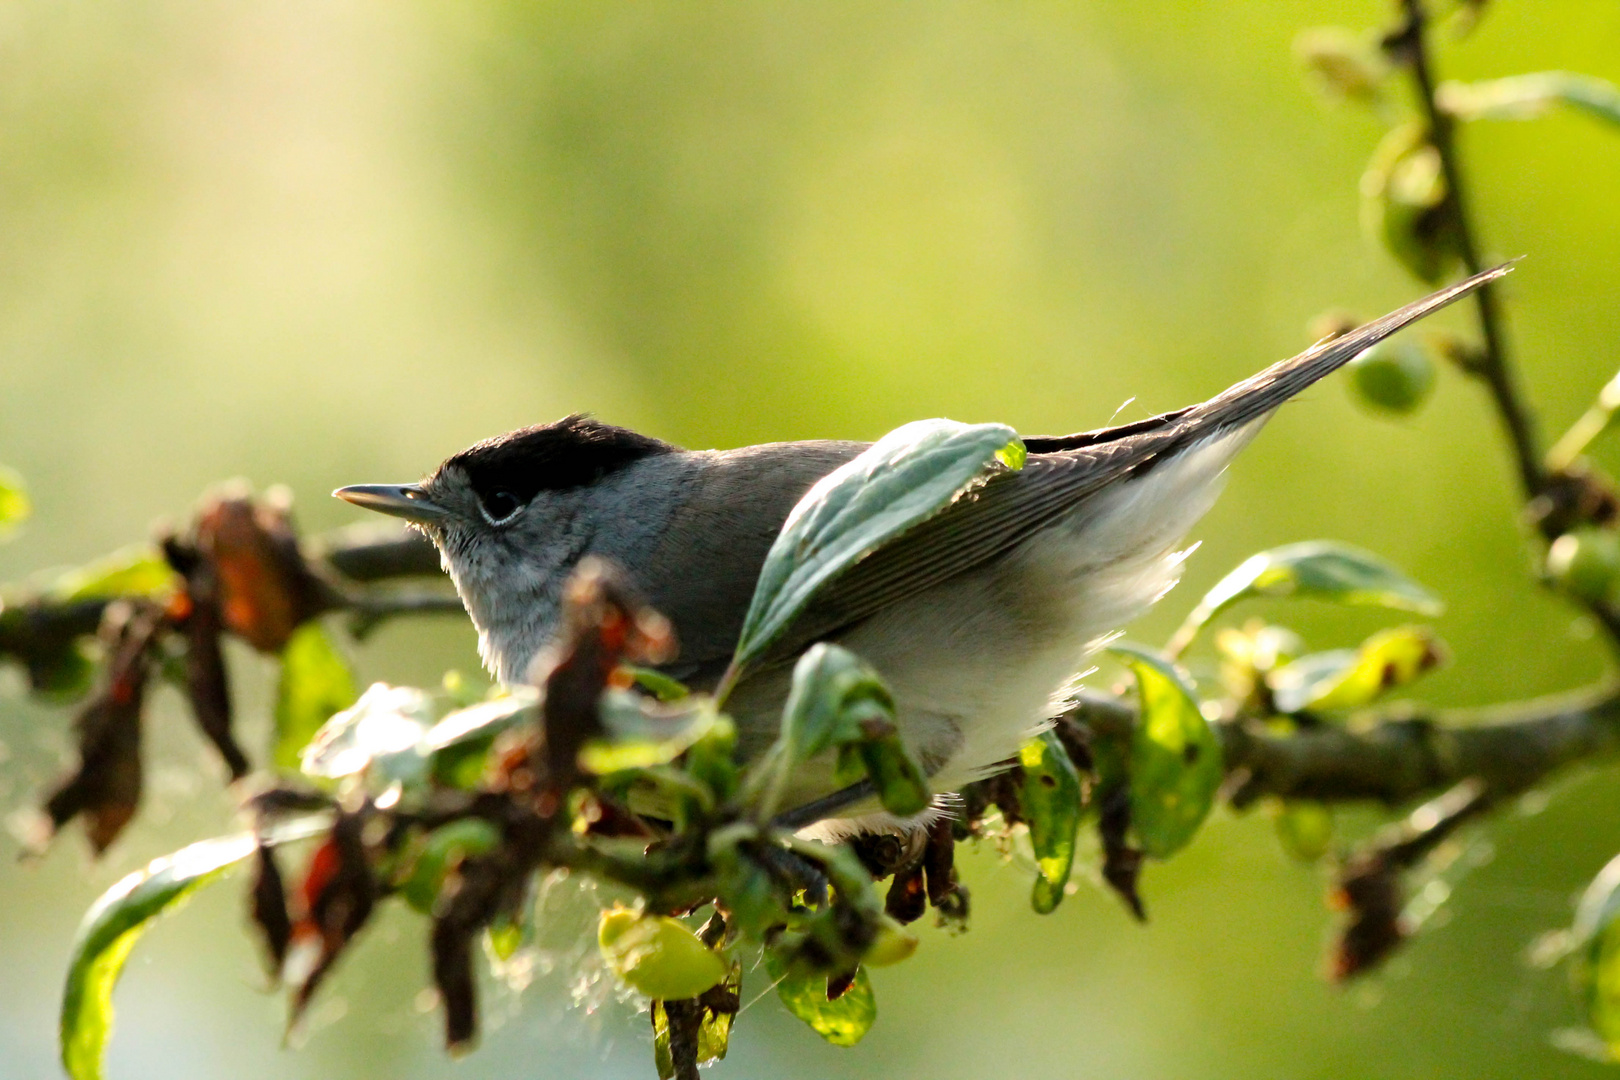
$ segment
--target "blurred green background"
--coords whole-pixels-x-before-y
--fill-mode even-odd
[[[1380,2],[784,4],[415,3],[11,0],[0,5],[0,459],[29,477],[38,514],[0,556],[2,581],[144,538],[156,517],[182,518],[205,486],[236,475],[291,485],[311,531],[360,518],[325,494],[340,483],[411,479],[471,440],[580,409],[695,447],[814,436],[870,438],[918,416],[1006,421],[1031,434],[1075,430],[1187,404],[1304,345],[1308,319],[1330,305],[1375,315],[1422,290],[1358,234],[1356,180],[1383,127],[1363,109],[1325,106],[1303,87],[1289,44],[1305,26],[1383,21]],[[1607,1071],[1550,1045],[1575,1016],[1560,974],[1531,970],[1524,952],[1620,844],[1614,770],[1568,779],[1547,805],[1499,816],[1437,925],[1372,982],[1337,992],[1318,978],[1328,925],[1321,875],[1282,856],[1264,814],[1218,815],[1189,852],[1145,875],[1151,925],[1133,926],[1114,898],[1087,887],[1047,919],[1027,910],[1028,873],[983,850],[965,862],[976,913],[963,938],[928,930],[916,960],[878,973],[879,1023],[858,1049],[828,1048],[766,997],[743,1014],[723,1076],[1586,1077]],[[1446,596],[1454,665],[1417,689],[1438,704],[1476,704],[1566,689],[1603,671],[1601,651],[1567,608],[1532,585],[1496,424],[1476,389],[1448,372],[1427,410],[1401,423],[1369,418],[1334,380],[1285,410],[1236,467],[1181,588],[1131,634],[1160,642],[1202,589],[1257,548],[1323,535],[1378,549]],[[147,935],[121,982],[109,1076],[188,1078],[651,1076],[646,1018],[603,996],[565,957],[580,903],[559,903],[556,962],[521,995],[490,989],[482,1048],[452,1067],[418,993],[428,982],[421,921],[396,912],[368,931],[327,989],[305,1047],[281,1049],[282,1002],[264,993],[237,883],[213,889]],[[1528,257],[1508,286],[1513,337],[1545,425],[1561,431],[1615,369],[1620,323],[1620,135],[1574,116],[1470,128],[1463,138],[1486,248]],[[96,894],[150,857],[229,826],[231,802],[172,693],[162,693],[149,732],[149,805],[103,863],[89,865],[76,829],[38,865],[10,866],[16,843],[0,843],[0,1076],[53,1076],[55,1004],[74,926]],[[1610,0],[1497,0],[1472,38],[1441,43],[1441,74],[1467,78],[1562,67],[1620,79],[1620,9]],[[64,760],[68,714],[26,700],[11,672],[0,700],[0,804],[26,806]],[[443,620],[391,626],[355,656],[364,678],[430,683],[447,667],[477,668],[468,627]],[[1382,620],[1305,605],[1285,612],[1318,648],[1353,643]],[[234,655],[250,735],[264,733],[266,664]]]

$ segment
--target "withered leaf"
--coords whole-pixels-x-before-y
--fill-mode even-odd
[[[304,559],[287,509],[245,497],[222,497],[205,506],[196,521],[196,548],[214,566],[219,581],[219,605],[225,627],[265,653],[278,653],[297,626],[331,608],[335,599],[331,586],[321,579]]]
[[[81,814],[86,820],[86,833],[97,856],[114,841],[135,813],[142,792],[141,717],[152,649],[164,625],[163,610],[153,603],[143,602],[135,604],[122,603],[109,606],[102,633],[110,640],[112,656],[104,688],[83,707],[76,721],[80,758],[78,768],[55,789],[44,807],[55,830]]]
[[[187,695],[199,726],[223,757],[234,781],[247,774],[251,766],[233,734],[233,711],[220,637],[223,628],[217,575],[211,560],[198,557],[195,552],[184,549],[177,540],[165,541],[165,552],[173,566],[184,575],[188,609],[181,625],[186,637],[185,671]]]
[[[368,919],[378,894],[376,880],[368,863],[362,834],[367,814],[362,812],[340,812],[327,838],[315,849],[300,892],[302,915],[292,930],[292,942],[311,941],[319,950],[314,964],[294,992],[291,1021],[296,1023],[331,966]]]
[[[261,838],[256,850],[256,871],[251,894],[251,914],[254,923],[262,935],[271,964],[272,979],[278,979],[283,968],[292,935],[292,928],[282,876],[272,849]]]

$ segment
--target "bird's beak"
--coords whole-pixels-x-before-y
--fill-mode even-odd
[[[449,516],[448,511],[431,500],[419,484],[386,485],[356,485],[340,488],[332,492],[334,496],[367,509],[421,523],[437,522]]]

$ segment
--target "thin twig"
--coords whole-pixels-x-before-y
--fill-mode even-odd
[[[1526,501],[1536,498],[1546,487],[1533,417],[1524,404],[1510,358],[1495,284],[1487,284],[1474,292],[1483,340],[1483,350],[1472,370],[1486,383],[1511,446]],[[1420,105],[1440,160],[1460,255],[1469,274],[1478,273],[1483,267],[1468,210],[1468,201],[1457,153],[1454,120],[1438,107],[1425,36],[1427,19],[1422,0],[1402,0],[1407,22],[1394,39],[1411,69]]]

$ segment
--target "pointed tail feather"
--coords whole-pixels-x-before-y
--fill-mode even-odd
[[[1333,339],[1320,342],[1305,352],[1277,363],[1189,411],[1187,426],[1207,430],[1212,426],[1222,428],[1238,426],[1266,414],[1353,359],[1357,355],[1396,332],[1509,273],[1517,260],[1490,268]]]

